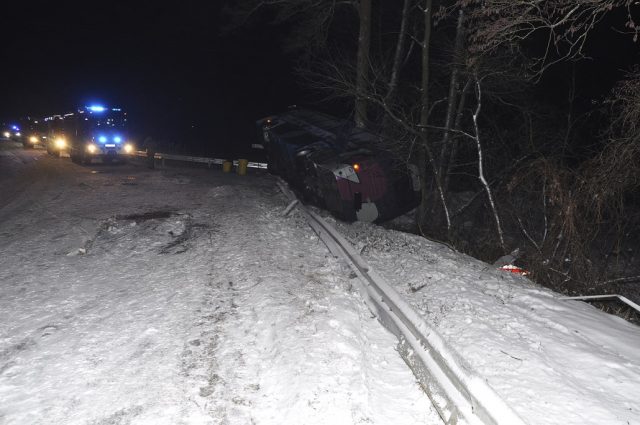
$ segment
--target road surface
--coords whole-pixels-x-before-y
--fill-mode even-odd
[[[23,150],[7,141],[0,144],[0,424],[283,424],[440,424],[440,419],[395,349],[396,341],[371,315],[350,282],[352,278],[297,215],[281,216],[287,202],[268,174],[260,173],[242,177],[205,169],[179,169],[151,170],[135,164],[77,166],[67,158],[52,158],[41,150]]]

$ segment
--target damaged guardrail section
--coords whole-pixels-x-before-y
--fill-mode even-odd
[[[298,209],[306,216],[308,223],[335,256],[344,260],[353,270],[359,279],[359,290],[368,306],[382,324],[398,337],[400,353],[437,409],[446,424],[476,424],[519,425],[525,423],[498,395],[444,340],[385,280],[368,265],[338,231],[319,216],[297,202]],[[279,188],[293,201],[297,199],[283,181],[278,181]]]
[[[159,160],[163,166],[165,160],[168,160],[184,162],[189,162],[206,164],[210,167],[213,165],[220,165],[229,160],[225,159],[202,157],[183,155],[160,153],[156,152],[154,155],[154,160]],[[258,162],[247,162],[247,168],[266,169],[268,164]],[[136,151],[134,156],[141,157],[147,157],[147,151]],[[237,160],[232,161],[233,166],[238,166],[239,161]]]

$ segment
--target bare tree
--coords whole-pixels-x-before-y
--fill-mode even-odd
[[[236,17],[234,25],[239,26],[245,25],[253,16],[266,9],[275,11],[274,23],[291,23],[293,27],[293,34],[287,40],[286,48],[300,52],[308,56],[325,47],[331,26],[338,8],[347,6],[349,11],[356,11],[359,25],[357,44],[355,75],[355,92],[349,94],[354,97],[355,109],[355,122],[358,127],[365,127],[367,120],[367,98],[368,72],[371,65],[370,56],[372,0],[242,0],[236,3],[231,14]]]
[[[504,234],[500,218],[491,188],[485,176],[483,152],[479,129],[478,120],[482,107],[482,94],[481,83],[476,74],[474,77],[475,92],[477,101],[475,110],[472,116],[474,131],[474,137],[476,144],[478,156],[478,177],[487,195],[487,197],[495,222],[500,244],[504,254],[505,249]]]
[[[459,8],[456,27],[455,44],[449,85],[449,89],[447,101],[447,107],[441,144],[441,152],[439,158],[439,174],[443,176],[448,167],[447,164],[447,153],[451,151],[451,139],[452,129],[454,128],[456,111],[458,108],[458,96],[460,89],[458,85],[460,70],[462,66],[462,62],[464,46],[465,30],[463,25],[464,21],[464,10]]]
[[[367,76],[370,63],[369,59],[369,55],[371,35],[371,0],[359,0],[359,7],[358,11],[359,21],[359,29],[357,59],[356,82],[355,119],[356,126],[361,128],[365,127],[367,119],[367,102],[366,98],[367,82]]]
[[[610,108],[610,115],[612,119],[608,133],[609,137],[630,140],[636,140],[640,139],[640,66],[636,66],[631,71],[627,72],[623,80],[618,83],[606,101]]]
[[[394,99],[398,89],[400,73],[403,61],[403,57],[405,54],[405,47],[408,30],[409,14],[410,9],[413,0],[403,0],[403,5],[401,15],[401,22],[394,53],[391,75],[389,81],[389,87],[385,99],[385,103],[390,104]]]
[[[433,19],[433,9],[432,0],[425,0],[424,7],[422,11],[424,15],[424,22],[422,46],[421,90],[420,113],[419,128],[420,126],[420,142],[418,146],[418,166],[421,185],[421,202],[418,208],[418,213],[417,220],[418,226],[421,230],[427,218],[429,193],[427,183],[428,180],[427,169],[428,164],[433,171],[437,193],[442,204],[447,226],[447,233],[449,233],[451,226],[450,214],[442,184],[442,180],[439,171],[439,167],[430,144],[428,132],[430,109],[431,106],[429,94],[430,90],[430,54]]]
[[[533,57],[529,68],[532,77],[537,78],[550,66],[561,61],[578,58],[583,55],[583,48],[591,31],[611,9],[622,7],[628,10],[626,26],[637,37],[638,31],[632,17],[632,8],[637,8],[637,2],[632,0],[459,0],[455,5],[465,9],[468,15],[470,34],[470,49],[474,55],[485,55],[507,45],[516,46],[533,37],[544,37],[546,41],[543,50]]]
[[[293,51],[299,54],[306,55],[312,54],[325,46],[330,33],[331,25],[337,13],[344,9],[353,11],[357,0],[228,0],[224,10],[231,19],[230,24],[223,30],[232,31],[252,25],[254,19],[264,19],[264,16],[269,16],[273,24],[282,24],[286,23],[291,25],[291,35],[287,37],[284,46],[286,50]]]

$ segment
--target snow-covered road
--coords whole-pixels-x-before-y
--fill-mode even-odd
[[[349,275],[298,216],[281,217],[286,201],[267,174],[240,176],[209,170],[176,170],[154,171],[131,165],[77,167],[67,159],[52,159],[38,151],[0,150],[0,290],[0,424],[283,424],[418,424],[440,423],[438,416],[395,350],[396,341],[371,315],[352,286]]]
[[[335,260],[295,210],[283,218],[287,202],[267,173],[242,177],[204,169],[149,170],[137,165],[77,167],[66,158],[58,159],[0,144],[0,424],[405,424],[432,424],[441,421],[395,349],[396,341],[370,314],[354,288],[351,273]],[[526,423],[550,425],[640,425],[640,328],[582,302],[561,300],[561,295],[423,238],[364,223],[346,224],[327,217],[375,270],[435,329],[471,369],[486,381]]]

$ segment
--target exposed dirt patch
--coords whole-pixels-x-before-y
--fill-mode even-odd
[[[116,215],[116,220],[129,220],[134,221],[137,223],[144,221],[156,219],[166,219],[176,214],[176,213],[172,211],[162,210],[152,211],[141,213],[136,213],[124,215]]]
[[[152,251],[162,255],[173,254],[181,254],[187,252],[202,235],[209,235],[218,227],[211,223],[195,222],[191,215],[175,211],[165,210],[154,210],[151,211],[117,215],[102,222],[94,238],[88,241],[81,250],[81,254],[97,254],[101,252],[114,254],[121,253],[138,253]]]

